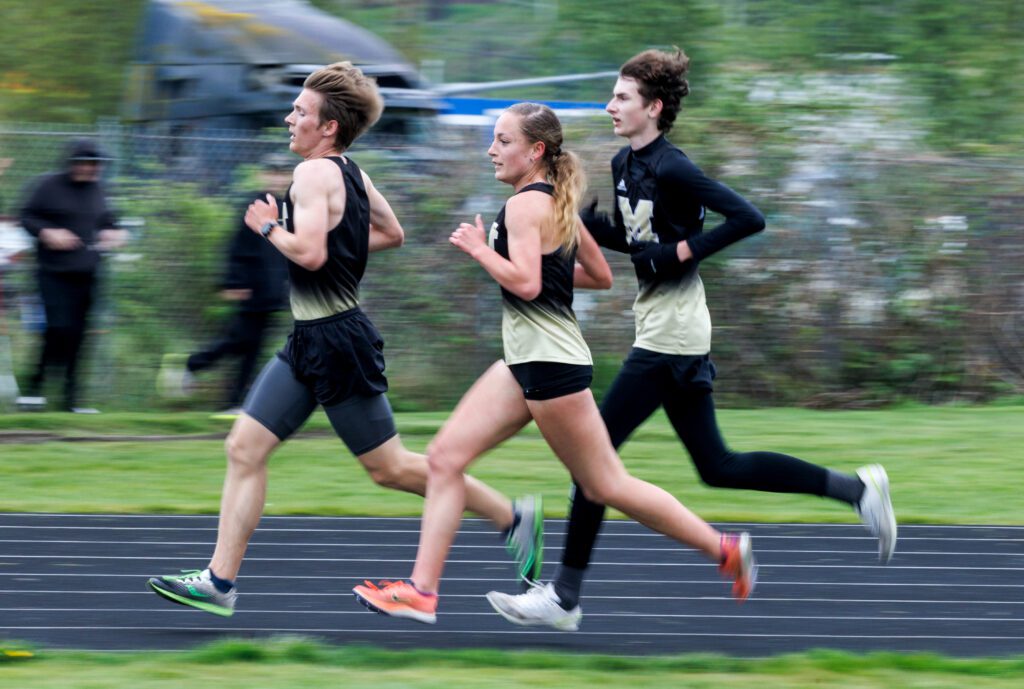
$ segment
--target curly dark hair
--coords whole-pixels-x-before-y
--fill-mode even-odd
[[[689,92],[689,84],[685,77],[691,59],[680,49],[675,48],[673,52],[669,52],[653,49],[645,51],[629,59],[620,69],[620,76],[635,79],[638,83],[638,91],[645,101],[661,100],[663,107],[658,123],[659,131],[667,132],[671,129],[681,107],[681,101]]]

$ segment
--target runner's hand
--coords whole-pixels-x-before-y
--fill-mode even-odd
[[[268,222],[275,222],[279,217],[278,213],[277,200],[273,195],[268,193],[265,201],[257,199],[250,204],[244,217],[245,224],[254,232],[259,233],[262,227]]]
[[[487,241],[481,217],[478,213],[475,217],[475,224],[463,223],[453,231],[449,239],[450,243],[475,258],[482,249],[487,248]]]
[[[654,281],[675,278],[681,276],[684,271],[684,264],[680,262],[678,255],[678,242],[665,243],[640,241],[630,245],[631,260],[635,267],[638,277],[646,281]]]

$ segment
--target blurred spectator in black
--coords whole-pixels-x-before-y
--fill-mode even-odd
[[[117,221],[107,202],[106,191],[100,181],[103,162],[109,160],[93,140],[81,139],[70,143],[63,170],[43,175],[33,183],[21,210],[20,219],[25,230],[37,239],[37,271],[40,295],[44,304],[46,324],[37,367],[17,403],[22,409],[41,409],[47,404],[42,392],[47,370],[54,366],[65,367],[63,409],[77,413],[96,413],[95,409],[79,407],[77,379],[78,364],[90,312],[96,294],[102,252],[122,246],[128,234],[117,227]]]
[[[232,355],[239,358],[239,369],[226,390],[225,409],[219,416],[237,416],[254,373],[268,328],[272,325],[274,313],[288,308],[287,259],[268,241],[250,230],[243,221],[245,211],[255,198],[265,200],[266,194],[271,192],[278,200],[278,208],[284,208],[282,201],[297,160],[288,154],[271,154],[261,160],[257,178],[261,190],[245,196],[238,214],[238,223],[229,245],[226,271],[222,286],[221,297],[237,304],[234,314],[219,339],[204,349],[189,355],[182,368],[181,355],[167,355],[161,373],[161,384],[165,392],[173,396],[187,395],[195,385],[195,374],[214,365],[225,356]]]
[[[12,158],[0,158],[0,177],[2,177],[7,168],[12,164],[13,160]],[[0,195],[0,216],[4,215],[5,210],[4,201],[3,197]]]

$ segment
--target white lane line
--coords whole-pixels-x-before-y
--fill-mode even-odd
[[[1024,600],[983,600],[899,599],[835,598],[807,597],[797,597],[775,598],[757,595],[753,600],[760,602],[797,603],[815,602],[845,604],[955,605],[1024,605]],[[0,595],[7,594],[28,595],[32,594],[45,595],[128,595],[152,597],[153,592],[145,590],[120,590],[106,591],[84,590],[60,590],[44,589],[32,590],[14,589],[12,590],[0,590]],[[284,597],[328,597],[349,598],[353,595],[351,591],[343,592],[264,592],[247,589],[244,593],[246,600],[257,597],[279,598]],[[658,601],[698,601],[733,600],[730,596],[659,596]],[[650,596],[605,596],[588,594],[585,600],[642,601],[650,601]],[[444,598],[467,598],[478,599],[483,597],[483,593],[473,594],[462,594],[446,593]]]
[[[117,545],[207,547],[211,546],[210,541],[152,541],[47,539],[43,540],[21,539],[0,539],[0,543],[40,545],[44,544],[67,545]],[[334,542],[270,542],[253,540],[248,547],[320,548],[397,548],[411,546],[416,544]],[[1024,551],[977,552],[929,551],[901,551],[898,556],[948,556],[965,557],[969,556],[1002,557],[1024,556]],[[759,555],[767,553],[779,554],[864,555],[864,550],[782,549],[755,548],[755,553]],[[668,553],[691,552],[683,546],[660,548],[626,547],[603,546],[598,549],[602,552],[637,552]],[[480,545],[455,543],[451,548],[456,549],[477,549],[504,550],[504,544],[498,543]],[[562,547],[556,544],[545,547],[545,551],[559,551]]]
[[[332,628],[232,627],[190,627],[177,630],[185,632],[201,632],[319,634],[352,634],[361,635],[374,634],[389,635],[444,635],[501,636],[516,635],[547,636],[565,638],[566,631],[545,631],[522,628],[498,631],[488,630],[436,628],[432,629],[423,624],[424,629],[372,629],[364,628],[344,629]],[[859,634],[786,634],[729,632],[651,632],[629,631],[629,637],[692,637],[732,638],[801,639],[921,640],[1024,641],[1024,636],[968,635],[881,635]],[[19,630],[82,631],[146,631],[167,632],[168,628],[159,626],[67,626],[36,625],[18,627],[0,626],[0,630]],[[611,636],[621,640],[623,631],[581,631],[571,632],[572,636]]]
[[[152,531],[165,532],[184,531],[192,533],[199,532],[217,532],[217,527],[167,527],[79,526],[38,526],[0,525],[0,529],[24,530],[31,529],[37,530],[116,531]],[[259,527],[256,533],[257,539],[261,534],[276,533],[318,533],[373,535],[382,534],[401,534],[418,537],[419,529],[323,529],[301,528],[269,528]],[[1024,538],[992,537],[946,537],[912,536],[904,535],[905,526],[900,525],[901,533],[899,543],[910,541],[965,542],[976,543],[1024,543]],[[792,540],[867,541],[874,542],[876,538],[868,534],[854,536],[810,535],[773,535],[759,533],[755,531],[752,535],[758,544],[767,540]],[[667,539],[667,537],[654,532],[618,533],[606,533],[602,531],[601,538],[650,538]],[[495,531],[464,530],[459,532],[462,537],[494,537]],[[562,536],[562,533],[553,533],[549,531],[545,534],[550,538]]]
[[[587,619],[601,618],[690,619],[725,620],[871,621],[930,622],[995,622],[1024,623],[1023,618],[967,617],[922,617],[891,615],[858,616],[838,615],[769,615],[649,613],[638,612],[587,612]],[[47,613],[87,612],[92,613],[164,613],[173,615],[190,614],[195,612],[184,608],[111,608],[107,607],[85,608],[10,607],[0,608],[0,612]],[[281,614],[293,616],[314,615],[356,615],[365,616],[367,611],[354,605],[352,610],[252,609],[246,608],[243,613],[264,615]],[[442,612],[445,618],[458,617],[495,617],[494,611],[446,611]]]
[[[109,519],[126,520],[157,520],[162,523],[173,520],[208,520],[215,523],[218,518],[215,514],[203,515],[117,514],[77,513],[0,513],[0,520],[9,517],[49,519],[67,518],[71,520]],[[398,523],[420,523],[422,517],[323,516],[313,515],[264,515],[260,522],[293,521],[297,522],[314,521]],[[793,528],[844,529],[864,530],[864,526],[858,522],[843,523],[823,522],[710,522],[714,525],[725,527],[748,527],[758,529]],[[1024,531],[1024,525],[978,524],[899,524],[900,530],[993,530]],[[647,529],[627,519],[612,519],[605,522],[605,527],[609,529],[607,535],[626,535],[613,530],[620,529],[638,530],[640,535]],[[487,520],[467,517],[461,521],[466,525],[491,526]],[[544,523],[563,524],[568,523],[566,518],[546,518]],[[102,525],[83,528],[107,528]],[[44,525],[39,528],[52,528]],[[17,524],[8,528],[17,528]],[[655,536],[659,534],[648,533]]]
[[[91,518],[164,519],[217,519],[217,514],[192,514],[188,515],[172,514],[104,513],[53,513],[31,512],[2,512],[0,519],[8,517],[49,518]],[[309,520],[402,522],[419,522],[422,517],[368,516],[307,515],[265,515],[260,520],[290,520],[294,521]],[[865,528],[859,523],[805,522],[713,522],[723,524],[783,527],[811,527],[815,526],[836,527]],[[963,529],[984,528],[1003,528],[1024,530],[1024,525],[976,524],[907,524],[905,528],[959,528]],[[466,517],[462,521],[473,523],[490,523],[484,518]],[[607,524],[637,525],[625,519],[612,519]],[[566,522],[565,518],[552,518],[545,521]]]
[[[84,560],[88,561],[127,560],[131,561],[148,560],[164,561],[181,559],[182,555],[152,556],[46,555],[16,554],[1,554],[0,565],[13,564],[2,560],[38,559],[75,561]],[[1024,567],[1004,567],[978,566],[974,567],[954,566],[929,566],[891,565],[884,566],[885,571],[925,570],[948,571],[1024,572]],[[759,563],[760,570],[775,569],[884,569],[876,563],[864,564],[807,564]],[[320,558],[289,557],[288,562],[357,563],[413,563],[409,558]],[[591,562],[591,566],[661,567],[712,567],[714,563],[704,562],[688,562],[672,563],[650,562]],[[508,564],[508,560],[449,559],[446,564]],[[245,562],[280,562],[282,558],[254,557],[247,557]]]
[[[995,583],[991,584],[976,583],[924,582],[875,582],[795,581],[770,581],[758,580],[758,591],[771,586],[816,586],[854,588],[858,587],[925,588],[996,588],[1001,589],[1024,588],[1024,584]],[[119,572],[61,573],[8,573],[0,572],[0,576],[29,581],[34,578],[49,577],[102,578],[125,577],[135,579],[146,579],[153,574],[127,574]],[[389,579],[401,579],[401,575],[392,572],[384,574],[360,574],[349,577],[303,574],[301,580],[325,580],[329,582],[339,582],[340,586],[350,588],[353,582],[364,579],[376,580]],[[645,579],[644,584],[652,585],[722,586],[722,581],[705,579],[701,580],[667,580]],[[588,584],[612,584],[618,586],[635,586],[636,579],[587,579]],[[244,580],[282,580],[293,581],[298,578],[293,575],[272,575],[246,574]],[[454,577],[444,577],[445,582],[483,582],[493,586],[495,582],[494,578]]]

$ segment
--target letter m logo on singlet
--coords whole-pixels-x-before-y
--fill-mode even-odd
[[[494,249],[495,244],[498,234],[498,223],[494,221],[489,231],[487,240],[489,248]]]
[[[627,232],[627,243],[632,244],[638,241],[657,241],[652,229],[653,201],[645,199],[638,200],[636,210],[632,209],[628,198],[623,196],[617,196],[617,201]]]

